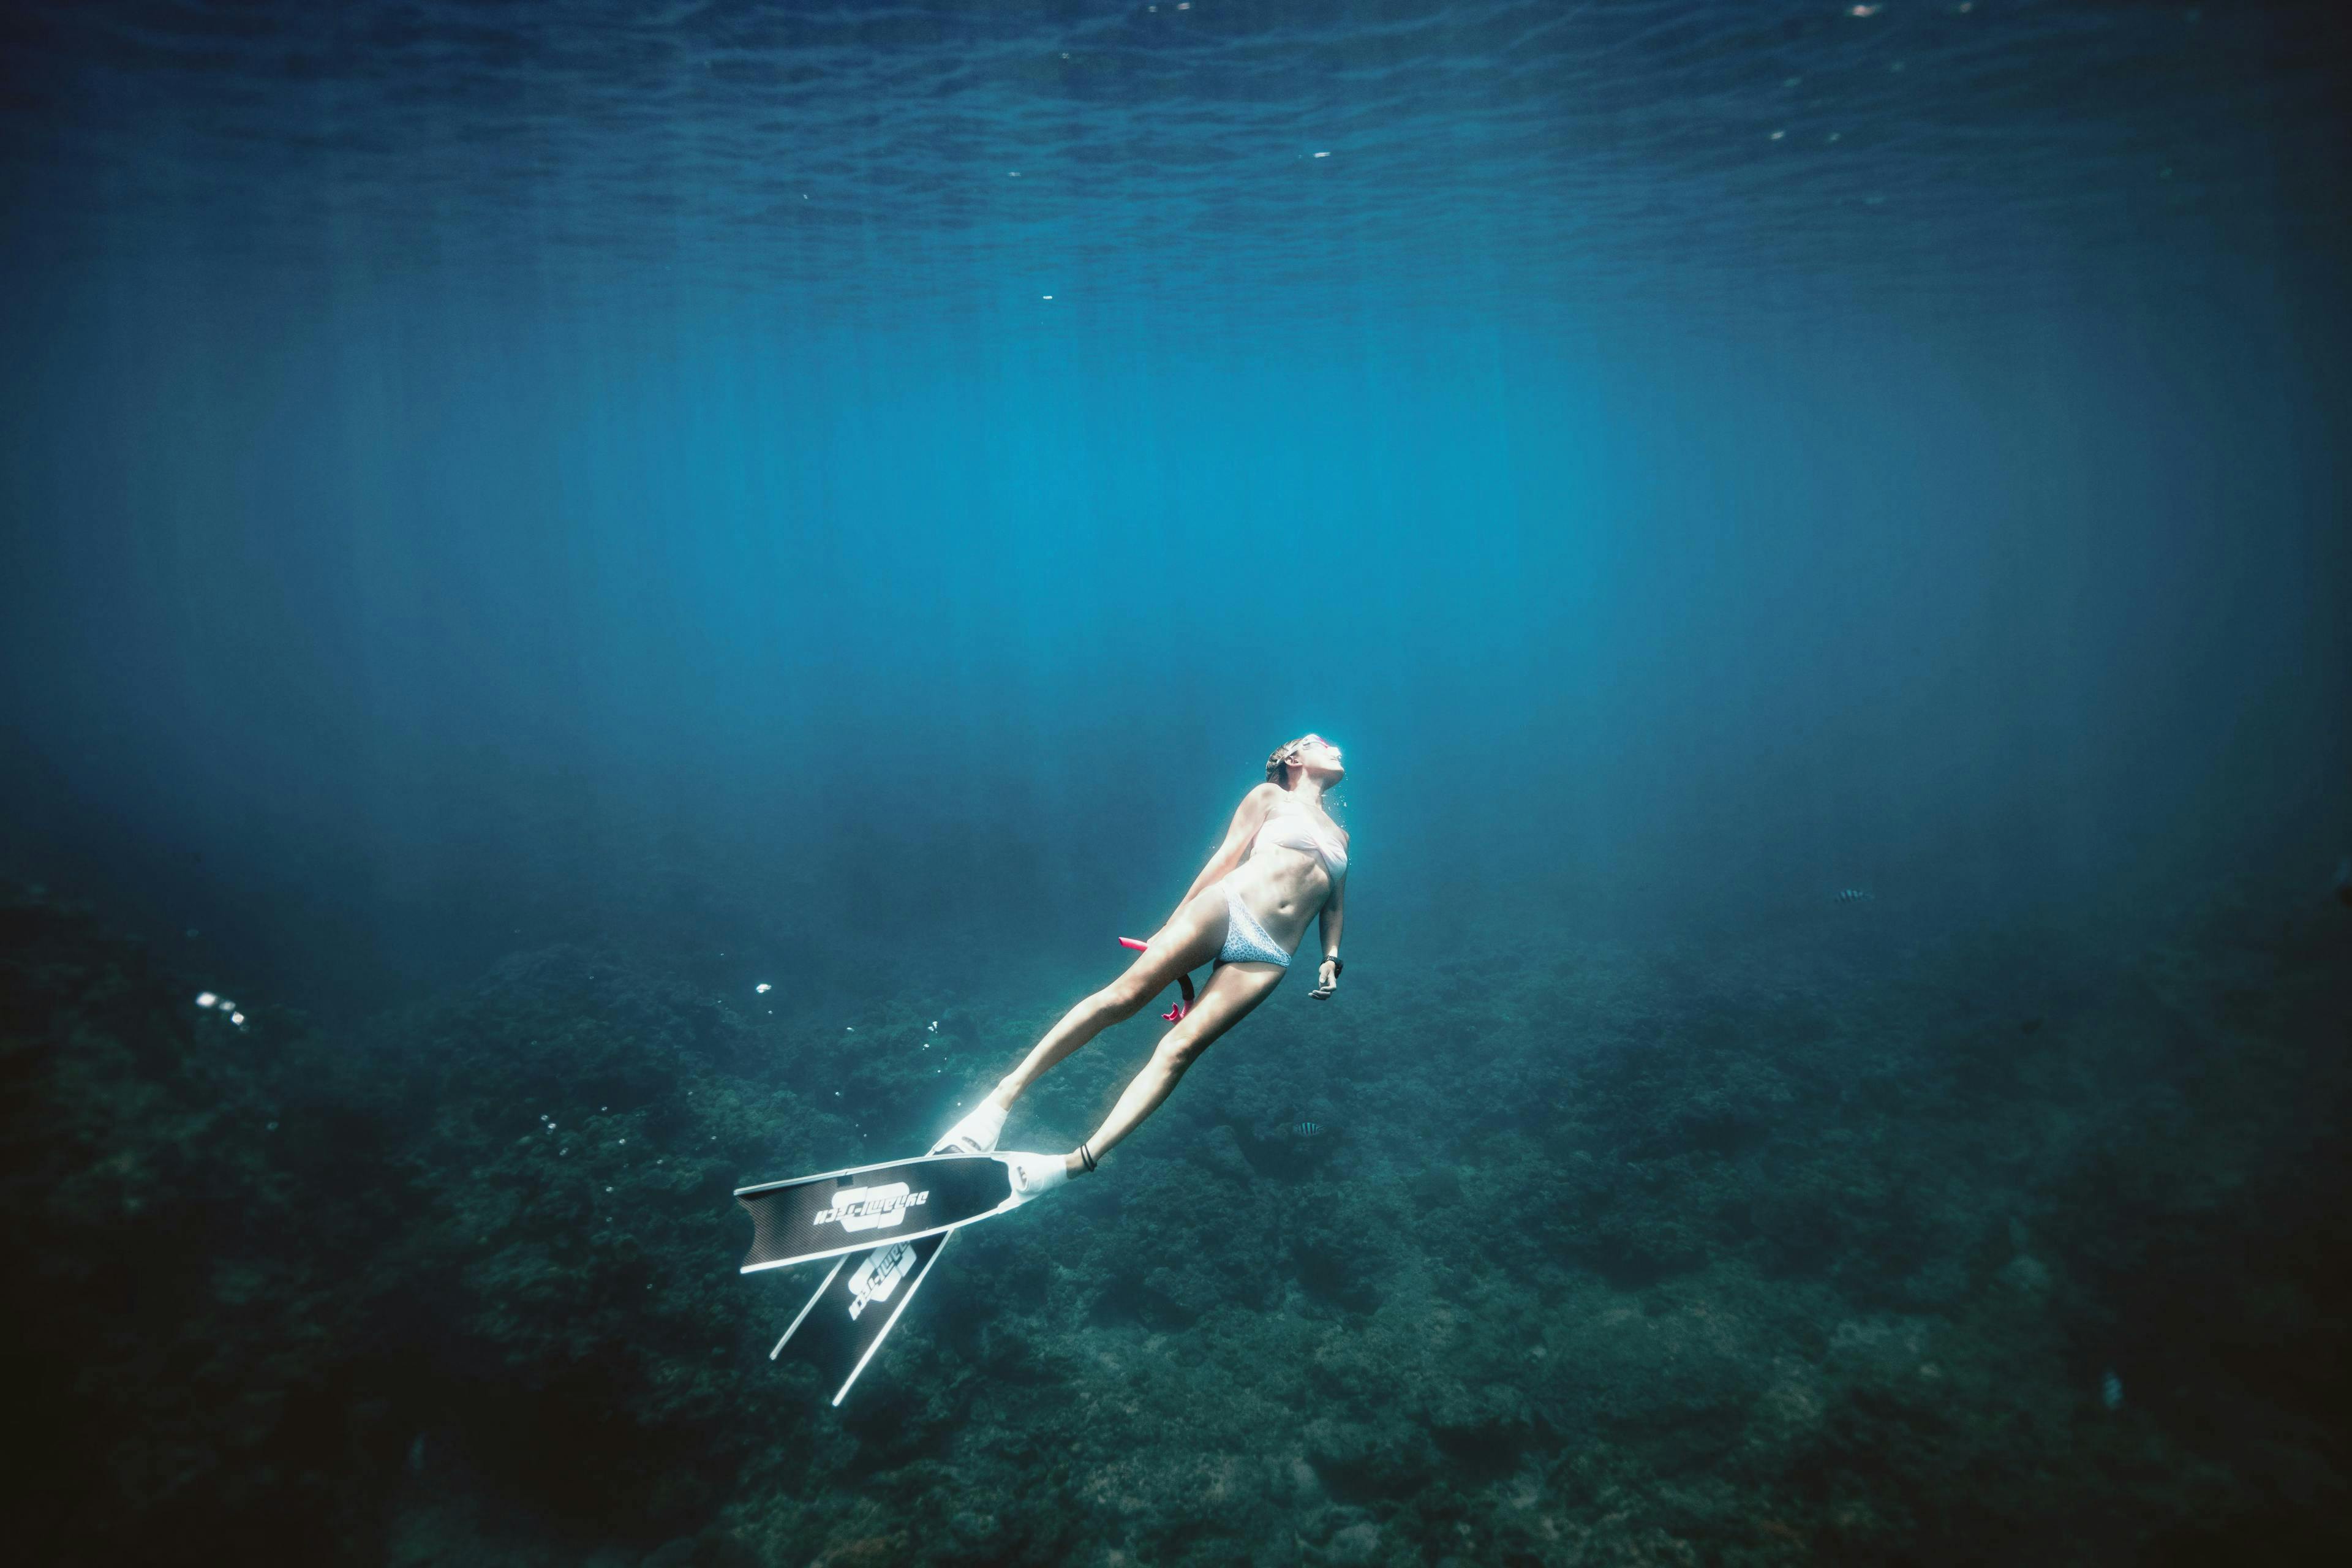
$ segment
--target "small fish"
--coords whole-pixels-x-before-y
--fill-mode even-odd
[[[204,1009],[210,1009],[219,1005],[220,1000],[215,993],[205,992],[198,994],[195,1000],[195,1005]]]
[[[755,986],[755,994],[765,994],[772,988],[771,983],[761,983]]]
[[[1866,890],[1849,888],[1841,889],[1834,894],[1834,902],[1848,903],[1869,900],[1874,896]]]
[[[1299,1139],[1312,1139],[1321,1136],[1325,1131],[1322,1125],[1311,1121],[1301,1121],[1293,1124],[1289,1130],[1293,1137]]]
[[[2111,1367],[2104,1373],[2100,1384],[2100,1398],[2105,1408],[2111,1412],[2117,1410],[2123,1402],[2123,1390],[2121,1381],[2117,1373]]]

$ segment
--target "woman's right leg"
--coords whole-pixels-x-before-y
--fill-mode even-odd
[[[1269,995],[1284,976],[1286,969],[1269,963],[1239,962],[1221,965],[1202,992],[1197,1005],[1162,1037],[1149,1062],[1134,1077],[1104,1121],[1082,1147],[1097,1159],[1108,1153],[1164,1101],[1179,1079],[1203,1051]],[[1075,1151],[1068,1158],[1069,1175],[1090,1168]]]
[[[1087,1043],[1106,1027],[1127,1019],[1176,979],[1214,958],[1224,942],[1227,915],[1223,885],[1218,882],[1195,896],[1153,936],[1126,971],[1108,986],[1080,1001],[1042,1038],[1012,1074],[1002,1079],[987,1099],[1006,1108],[1046,1070]]]

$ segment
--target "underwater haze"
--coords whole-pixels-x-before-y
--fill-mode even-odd
[[[2340,1315],[2352,1110],[2352,203],[2343,23],[2320,4],[1794,3],[278,4],[23,2],[0,19],[0,1034],[13,1086],[0,1175],[30,1409],[58,1433],[24,1511],[46,1560],[658,1564],[2317,1562],[2352,1547],[2352,1403]],[[737,1185],[918,1153],[1167,918],[1276,745],[1312,729],[1346,748],[1347,973],[1328,1004],[1294,973],[1098,1171],[1048,1204],[970,1227],[843,1405],[768,1348],[823,1270],[744,1276]],[[1007,1148],[1065,1150],[1094,1129],[1160,1031],[1157,1004],[1057,1068],[1013,1111]]]

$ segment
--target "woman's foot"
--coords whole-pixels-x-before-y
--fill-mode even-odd
[[[934,1145],[930,1152],[983,1154],[995,1151],[1008,1110],[991,1096],[953,1126]]]

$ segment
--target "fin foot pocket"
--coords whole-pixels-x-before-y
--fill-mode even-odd
[[[1066,1183],[1068,1178],[1065,1155],[1026,1152],[1000,1155],[1009,1170],[1013,1190],[1011,1203],[1015,1205],[1041,1197]]]
[[[995,1151],[1007,1114],[1007,1110],[989,1099],[983,1099],[980,1105],[948,1131],[932,1148],[932,1153],[964,1152],[982,1155]]]

